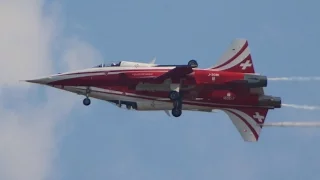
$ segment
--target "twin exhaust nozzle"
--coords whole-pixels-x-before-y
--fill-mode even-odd
[[[246,74],[245,76],[244,74],[244,79],[245,79],[249,88],[258,88],[267,87],[268,79],[266,76],[250,74]],[[259,97],[258,101],[259,105],[263,106],[267,106],[275,108],[281,108],[281,98],[279,97],[270,96],[266,95],[263,95]]]
[[[260,106],[267,106],[275,108],[281,108],[281,103],[282,105],[281,98],[279,97],[270,96],[266,95],[263,95],[259,97],[258,102]]]
[[[247,85],[251,88],[267,87],[268,79],[266,76],[246,74],[245,76],[244,74],[244,79],[247,83]]]

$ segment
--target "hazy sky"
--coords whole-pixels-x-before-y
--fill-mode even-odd
[[[258,143],[246,143],[226,115],[221,113],[184,112],[180,118],[169,117],[163,112],[142,112],[128,111],[99,100],[92,100],[92,105],[88,107],[82,105],[83,97],[54,89],[18,82],[18,80],[27,79],[59,72],[94,66],[100,63],[124,60],[148,62],[157,56],[157,63],[166,64],[184,64],[191,59],[197,59],[200,67],[208,67],[214,64],[234,38],[248,38],[256,71],[269,77],[290,76],[320,76],[319,68],[320,16],[318,1],[245,1],[225,0],[221,1],[203,0],[196,1],[168,0],[157,1],[143,0],[130,1],[126,0],[91,1],[77,0],[62,1],[22,0],[0,0],[0,115],[0,179],[17,180],[53,180],[122,179],[153,180],[226,179],[265,180],[274,179],[319,179],[320,129],[278,128],[264,128]],[[317,81],[311,82],[269,82],[266,94],[281,96],[284,103],[320,105],[319,86]],[[320,112],[283,108],[270,111],[266,122],[287,121],[320,121]]]

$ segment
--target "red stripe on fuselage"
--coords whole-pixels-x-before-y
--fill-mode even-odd
[[[206,101],[208,102],[196,101],[189,100],[185,101],[183,99],[183,104],[199,106],[205,107],[218,108],[256,108],[259,106],[251,105],[247,105],[225,104],[213,103]],[[99,90],[90,90],[93,92],[103,93],[106,94],[117,95],[126,97],[131,97],[141,99],[150,100],[154,100],[164,102],[172,102],[169,100],[162,100],[161,101],[162,97],[146,97],[132,93],[125,92],[119,93],[107,92]],[[78,88],[76,89],[80,89],[82,90],[84,89]],[[130,95],[130,94],[134,94],[135,95]],[[264,107],[267,108],[269,107]]]

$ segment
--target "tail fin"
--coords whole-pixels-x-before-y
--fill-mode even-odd
[[[255,73],[255,72],[248,43],[249,42],[245,39],[234,39],[231,44],[215,66],[214,66],[209,69],[213,69],[221,71],[237,72],[246,73]]]
[[[254,142],[258,141],[262,128],[262,126],[258,124],[264,124],[267,114],[269,109],[265,108],[254,107],[252,108],[233,108],[223,109],[232,121],[241,135],[244,140],[245,141]]]

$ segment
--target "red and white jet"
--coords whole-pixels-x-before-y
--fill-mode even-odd
[[[263,88],[267,86],[267,77],[255,73],[247,40],[243,39],[235,39],[227,50],[223,55],[215,66],[209,68],[203,69],[198,68],[197,60],[190,60],[187,65],[160,65],[152,63],[144,63],[125,61],[109,64],[111,65],[102,64],[92,68],[52,75],[47,77],[27,80],[27,82],[42,84],[86,96],[82,103],[87,106],[91,103],[90,97],[107,101],[115,104],[119,106],[125,105],[128,109],[143,110],[163,110],[169,115],[170,110],[173,117],[179,117],[183,110],[211,112],[215,110],[222,110],[228,115],[238,130],[245,141],[257,141],[267,114],[268,110],[281,107],[281,98],[265,95]]]

